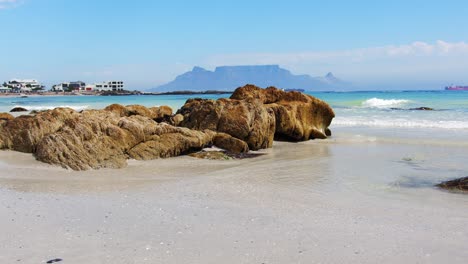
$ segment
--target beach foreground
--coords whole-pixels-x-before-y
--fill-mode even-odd
[[[466,162],[467,145],[441,143],[400,139],[384,140],[374,137],[352,135],[340,129],[330,140],[319,140],[297,143],[274,142],[274,148],[260,151],[266,154],[253,159],[217,161],[195,159],[187,156],[149,161],[130,161],[127,168],[116,170],[108,169],[77,172],[39,163],[29,154],[6,151],[0,152],[0,223],[2,235],[0,239],[0,263],[44,263],[49,260],[59,258],[65,263],[379,263],[463,263],[467,260],[468,229],[466,223],[468,216],[468,195],[437,190],[433,185],[443,180],[465,176],[468,169]]]

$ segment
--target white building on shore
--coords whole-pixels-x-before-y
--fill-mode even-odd
[[[11,88],[3,86],[0,86],[0,93],[9,93],[13,90]]]
[[[43,88],[42,84],[36,80],[34,79],[13,79],[6,83],[6,87],[11,88],[13,92],[30,92],[34,90],[38,90]]]
[[[85,84],[84,82],[78,81],[76,82],[66,82],[55,85],[52,87],[52,91],[60,92],[67,91],[72,91],[79,92],[84,91],[88,92],[97,91],[120,91],[124,90],[124,82],[122,81],[112,81],[102,82],[91,84]]]
[[[108,82],[95,83],[90,86],[94,91],[120,91],[124,90],[124,82],[122,81],[106,81]]]
[[[65,82],[55,85],[52,87],[52,91],[60,92],[67,91],[81,91],[85,90],[85,88],[86,84],[84,82],[80,81],[76,81],[74,82]]]

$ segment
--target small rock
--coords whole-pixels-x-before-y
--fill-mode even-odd
[[[419,107],[415,108],[411,108],[408,110],[415,110],[428,111],[432,111],[435,109],[428,107]]]
[[[57,258],[55,259],[53,259],[46,262],[46,263],[51,264],[49,263],[54,263],[63,261],[63,259]]]
[[[466,177],[465,177],[453,180],[447,181],[441,183],[436,185],[438,187],[444,189],[451,190],[455,190],[468,191],[468,176]]]
[[[26,112],[29,111],[25,108],[21,107],[14,107],[14,108],[9,111],[12,112]]]

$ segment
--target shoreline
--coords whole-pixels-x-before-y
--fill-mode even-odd
[[[149,96],[172,95],[211,95],[232,94],[234,91],[225,91],[209,90],[204,91],[183,91],[161,92],[152,92],[136,91],[114,92],[52,92],[30,93],[0,93],[0,97],[20,97],[24,95],[28,97],[54,96],[131,96],[135,95],[144,96]]]

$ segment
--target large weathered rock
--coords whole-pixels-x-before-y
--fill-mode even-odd
[[[165,123],[157,123],[151,118],[139,115],[121,116],[119,111],[99,110],[86,110],[79,113],[67,108],[58,108],[53,110],[41,112],[33,116],[23,116],[3,122],[0,132],[0,149],[10,149],[25,152],[34,153],[37,159],[44,162],[76,170],[81,170],[103,168],[120,168],[126,166],[127,158],[142,159],[150,159],[170,157],[192,152],[212,145],[213,139],[218,133],[211,131],[198,131],[180,127],[175,127]],[[115,110],[120,108],[114,107]]]
[[[178,125],[197,130],[203,130],[207,129],[228,134],[247,143],[250,149],[255,150],[264,148],[268,148],[272,146],[275,128],[275,120],[273,111],[265,108],[259,100],[242,100],[220,99],[216,100],[200,99],[189,99],[181,109],[176,113],[182,115],[183,119]]]
[[[468,177],[465,177],[461,178],[449,181],[443,182],[437,185],[437,187],[438,187],[449,190],[456,190],[467,191],[468,193]]]
[[[331,107],[326,103],[309,95],[294,91],[286,92],[282,90],[272,87],[265,89],[260,88],[253,85],[246,85],[235,90],[230,98],[238,100],[257,99],[261,101],[267,109],[274,111],[276,120],[275,138],[281,140],[296,141],[300,141],[317,138],[325,138],[332,134],[328,128],[335,115]]]
[[[37,148],[36,156],[38,160],[71,168],[75,170],[81,170],[103,168],[121,168],[125,166],[127,158],[145,160],[170,157],[198,150],[211,144],[215,132],[192,131],[188,129],[175,127],[163,123],[159,124],[147,117],[136,115],[128,117],[120,117],[100,111],[86,111],[80,118],[71,122],[56,133],[50,134],[43,138]]]
[[[42,139],[46,135],[57,131],[64,126],[65,122],[76,118],[80,115],[72,109],[66,108],[57,108],[53,110],[41,112],[34,116],[20,116],[3,124],[2,128],[0,131],[0,149],[10,149],[22,152],[30,153],[35,152],[37,145]]]

